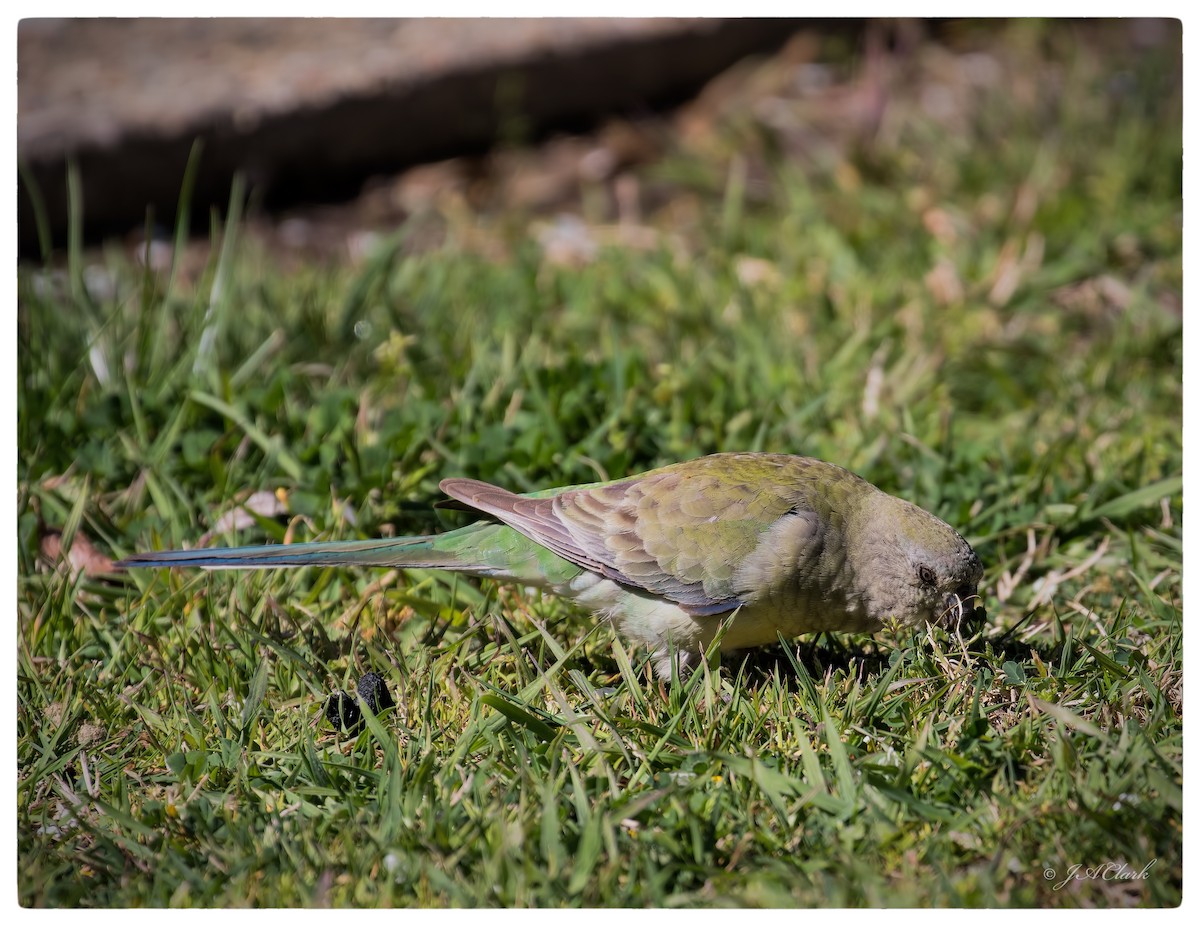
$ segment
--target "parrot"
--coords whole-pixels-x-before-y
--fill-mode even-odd
[[[542,590],[570,600],[612,623],[625,639],[648,648],[658,677],[691,671],[720,634],[721,653],[743,650],[814,632],[873,632],[961,618],[974,607],[983,570],[979,556],[953,527],[913,503],[888,494],[849,470],[814,458],[778,453],[730,452],[709,455],[616,480],[519,494],[472,478],[446,478],[439,485],[447,497],[436,506],[469,511],[479,519],[463,528],[424,536],[146,552],[121,560],[117,567],[197,567],[207,569],[253,569],[312,566],[441,569]]]

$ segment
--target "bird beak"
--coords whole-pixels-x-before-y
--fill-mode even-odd
[[[956,622],[962,619],[964,611],[964,607],[963,598],[956,592],[948,595],[946,599],[946,608],[944,612],[947,618]]]
[[[976,610],[975,603],[980,600],[975,588],[964,586],[948,595],[945,601],[946,605],[945,616],[954,621],[959,621]]]

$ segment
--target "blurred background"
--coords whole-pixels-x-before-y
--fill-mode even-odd
[[[1180,24],[1169,20],[1092,21],[1028,27],[1024,40],[998,22],[740,19],[26,20],[19,25],[18,55],[21,254],[28,258],[65,245],[70,228],[87,240],[171,231],[183,202],[196,229],[207,229],[209,208],[226,208],[234,175],[243,176],[258,217],[273,216],[281,247],[330,253],[355,246],[356,231],[387,229],[458,196],[471,209],[579,210],[581,189],[606,193],[589,201],[594,219],[667,206],[673,191],[636,189],[643,169],[668,155],[720,141],[742,156],[750,195],[763,193],[764,159],[776,153],[805,162],[896,149],[910,122],[926,119],[945,125],[973,118],[972,108],[1000,86],[1053,106],[1063,78],[1060,62],[1018,63],[1013,56],[1022,42],[1083,42],[1113,64],[1106,93],[1125,97],[1177,90],[1181,60]],[[346,204],[345,210],[292,211],[311,204]]]
[[[608,114],[644,117],[694,95],[703,83],[749,54],[777,50],[801,25],[787,20],[552,19],[424,20],[212,19],[208,20],[24,20],[19,29],[19,151],[29,185],[21,205],[22,248],[35,247],[39,219],[59,243],[67,230],[67,163],[71,164],[86,195],[82,218],[84,234],[122,233],[142,225],[148,207],[159,224],[172,225],[189,155],[198,139],[203,148],[190,190],[193,203],[203,209],[226,201],[234,172],[241,171],[270,208],[353,198],[371,178],[386,178],[416,164],[457,155],[481,156],[496,145],[528,145],[556,130],[594,127]],[[587,169],[598,180],[646,154],[645,143],[631,137],[613,144],[596,143]],[[413,204],[400,193],[389,203],[389,219],[402,219]],[[852,34],[859,28],[829,24],[823,31]]]

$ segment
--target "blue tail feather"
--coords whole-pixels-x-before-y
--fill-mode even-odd
[[[244,569],[315,566],[370,565],[396,567],[404,566],[434,568],[459,566],[459,560],[452,552],[433,549],[433,537],[409,537],[391,539],[263,545],[226,548],[206,548],[137,553],[116,563],[119,568],[175,567],[217,569]]]

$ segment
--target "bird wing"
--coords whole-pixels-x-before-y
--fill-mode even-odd
[[[716,614],[739,607],[745,590],[737,583],[738,567],[757,550],[766,532],[789,513],[799,513],[797,485],[769,460],[740,458],[708,458],[667,467],[631,479],[588,487],[567,489],[549,497],[520,495],[483,482],[467,479],[447,479],[440,484],[446,494],[472,508],[496,518],[569,561],[620,583],[670,599],[695,614]]]

